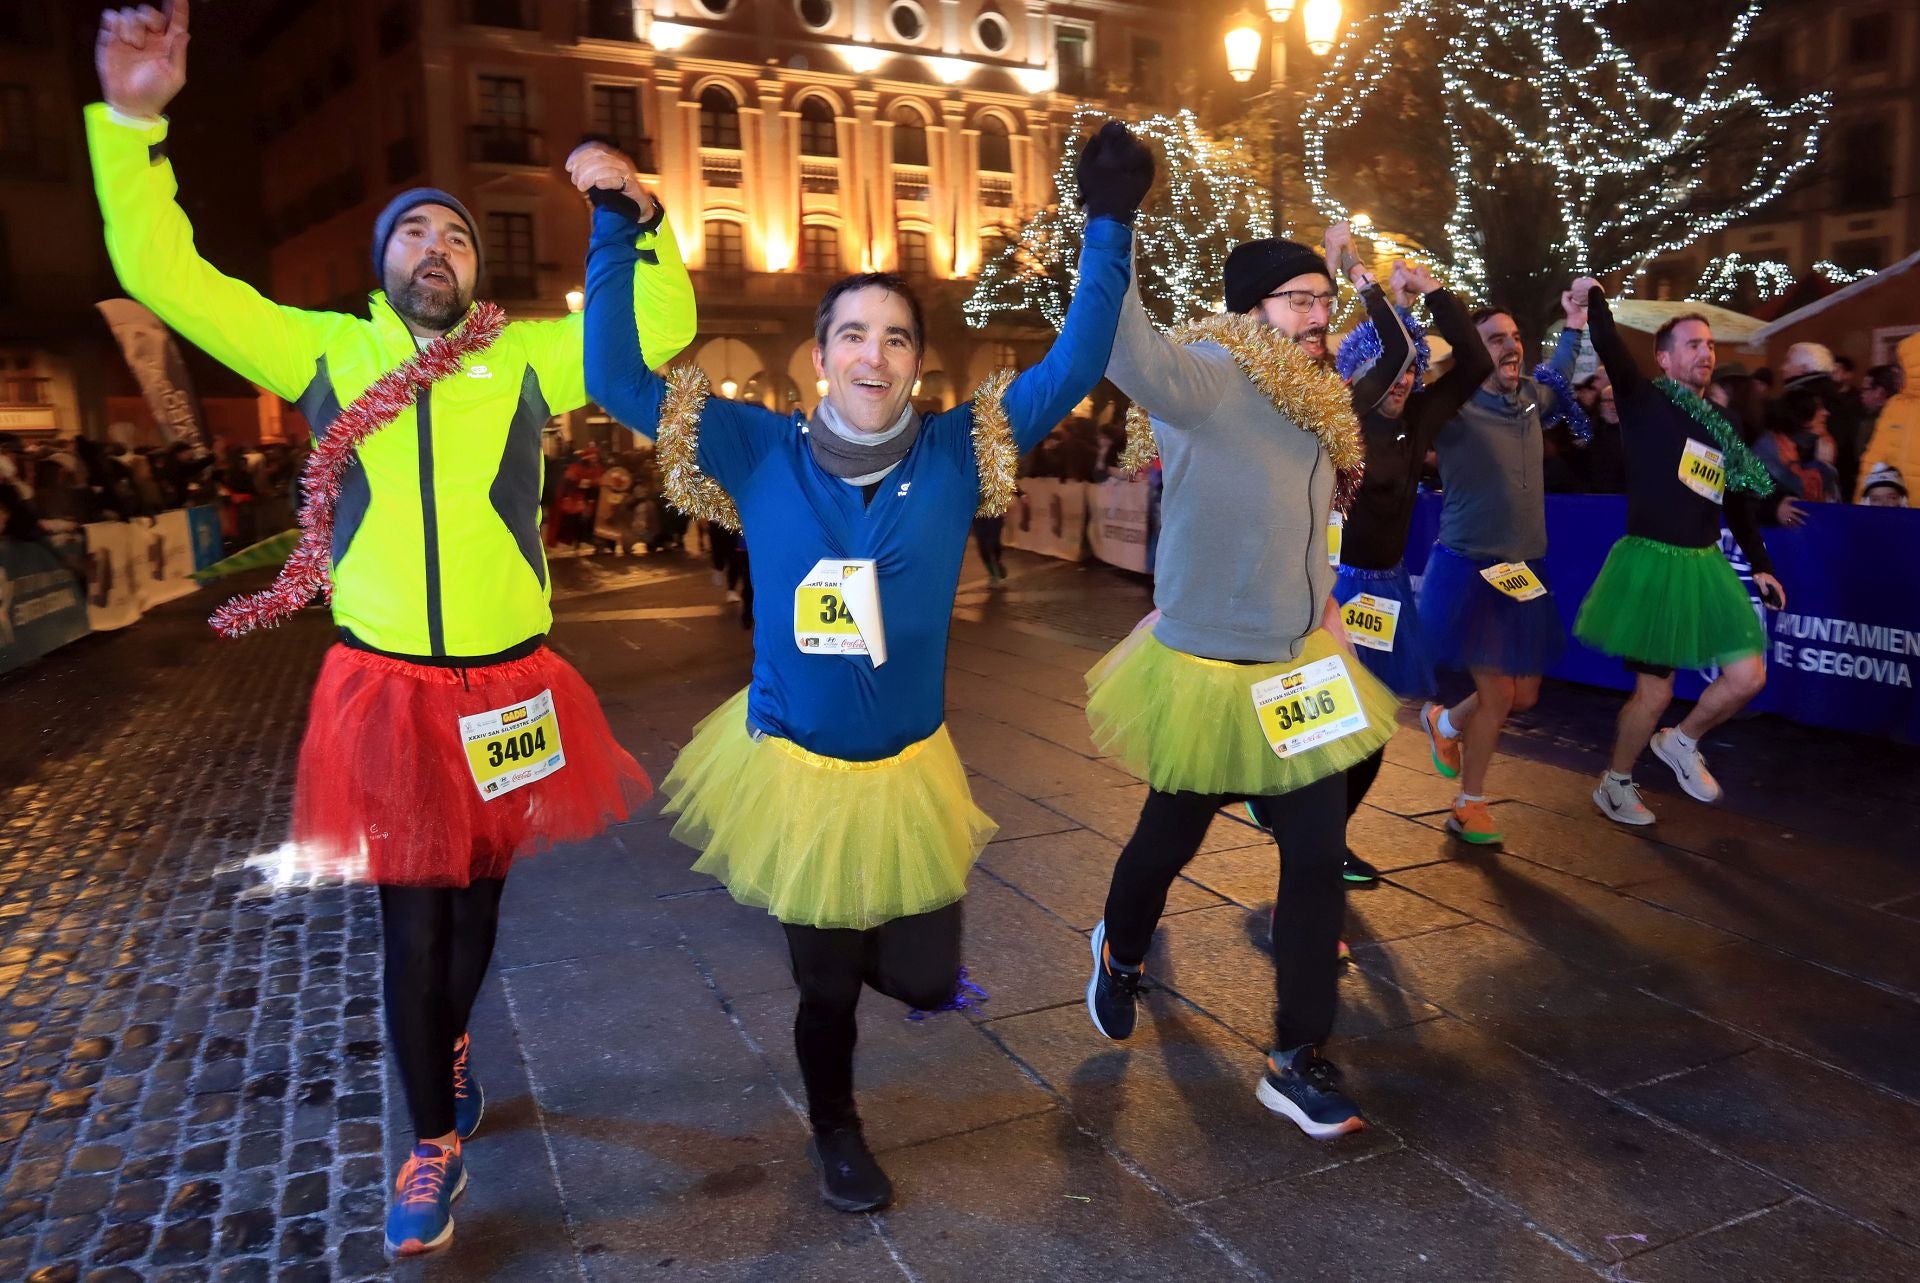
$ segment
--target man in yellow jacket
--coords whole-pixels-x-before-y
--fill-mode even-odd
[[[329,581],[339,643],[328,652],[313,699],[299,766],[291,849],[302,866],[379,885],[385,946],[387,1022],[418,1141],[400,1171],[385,1238],[394,1253],[431,1251],[451,1241],[451,1205],[467,1182],[461,1143],[479,1123],[483,1099],[468,1064],[467,1019],[490,959],[504,879],[514,858],[587,837],[626,817],[651,789],[641,768],[617,742],[584,679],[543,645],[551,624],[550,587],[539,529],[540,433],[548,417],[584,405],[583,319],[507,322],[493,305],[473,302],[483,263],[477,223],[457,197],[429,188],[399,193],[375,221],[372,255],[380,283],[365,317],[279,306],[198,256],[165,153],[165,108],[185,82],[188,0],[146,9],[105,12],[96,53],[104,100],[85,109],[88,144],[111,258],[124,288],[181,334],[248,379],[301,406],[326,464],[308,473],[311,578],[283,575],[281,591],[222,610],[225,632],[283,618]],[[631,161],[608,146],[577,148],[567,166],[639,203],[641,266],[679,260],[660,208],[634,181]],[[666,271],[637,327],[647,361],[664,365],[692,340],[696,315],[684,271]]]
[[[1896,362],[1902,377],[1901,390],[1890,397],[1880,412],[1859,465],[1860,484],[1856,500],[1863,499],[1868,481],[1877,465],[1885,465],[1906,478],[1920,476],[1920,333],[1903,338],[1896,348]]]

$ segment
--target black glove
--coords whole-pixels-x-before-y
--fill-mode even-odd
[[[1089,218],[1103,216],[1130,223],[1152,184],[1155,166],[1151,151],[1118,122],[1110,122],[1085,143],[1077,164],[1076,175],[1082,206]]]

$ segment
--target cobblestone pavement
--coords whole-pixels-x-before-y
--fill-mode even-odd
[[[392,1272],[407,1279],[1119,1279],[1910,1280],[1920,1276],[1920,754],[1753,718],[1710,743],[1729,804],[1702,809],[1642,768],[1659,827],[1629,834],[1596,818],[1586,797],[1614,711],[1611,697],[1555,686],[1512,738],[1494,776],[1506,853],[1460,850],[1439,831],[1448,791],[1404,730],[1353,835],[1388,881],[1350,899],[1351,968],[1334,1052],[1375,1126],[1331,1147],[1306,1141],[1251,1100],[1272,981],[1253,944],[1274,889],[1272,845],[1227,814],[1171,898],[1141,1032],[1123,1048],[1096,1039],[1080,1006],[1087,936],[1142,790],[1086,743],[1079,673],[1150,606],[1141,580],[1017,555],[1008,585],[962,584],[950,669],[950,722],[982,805],[1002,823],[969,896],[969,965],[992,997],[975,1012],[912,1024],[878,998],[864,1012],[860,1077],[868,1131],[901,1192],[886,1215],[847,1219],[819,1206],[801,1155],[790,994],[778,932],[698,877],[652,813],[581,849],[530,862],[511,883],[496,972],[475,1015],[475,1062],[491,1094],[452,1253]],[[319,615],[239,644],[206,633],[202,598],[0,679],[0,1069],[0,1280],[360,1280],[388,1277],[378,1232],[403,1127],[384,1067],[375,906],[362,890],[274,888],[265,876],[284,832],[306,695],[328,635]],[[659,779],[696,719],[744,681],[747,641],[700,566],[669,559],[562,562],[555,643],[596,684],[616,731]]]

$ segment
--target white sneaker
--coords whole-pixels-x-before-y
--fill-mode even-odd
[[[1690,751],[1683,751],[1673,741],[1673,730],[1667,729],[1656,733],[1652,738],[1650,746],[1655,755],[1671,769],[1685,792],[1697,800],[1709,803],[1717,802],[1722,796],[1722,789],[1709,770],[1697,746]]]
[[[1593,790],[1592,797],[1597,807],[1609,818],[1623,824],[1635,826],[1652,825],[1657,818],[1642,802],[1637,785],[1630,781],[1619,783],[1604,773],[1599,787]]]

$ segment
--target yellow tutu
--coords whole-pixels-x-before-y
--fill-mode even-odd
[[[968,872],[998,826],[973,803],[965,774],[945,727],[890,758],[867,764],[815,755],[784,739],[767,735],[756,741],[747,728],[747,693],[743,690],[702,721],[662,785],[666,813],[679,816],[671,836],[703,852],[694,869],[720,879],[739,902],[763,908],[782,922],[829,928],[868,929],[886,921],[938,909],[963,897]]]
[[[1356,764],[1384,745],[1396,728],[1397,697],[1322,629],[1309,634],[1297,658],[1272,663],[1236,664],[1184,654],[1159,643],[1144,623],[1089,670],[1087,711],[1095,743],[1156,789],[1249,797],[1283,795]],[[1365,728],[1328,743],[1283,757],[1274,750],[1262,729],[1251,692],[1254,684],[1335,654],[1343,656],[1367,723]]]

